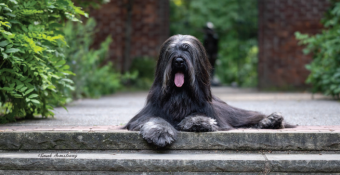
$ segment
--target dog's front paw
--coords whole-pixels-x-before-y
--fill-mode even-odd
[[[284,127],[283,120],[284,120],[283,116],[279,113],[275,112],[263,119],[259,122],[258,127],[261,129],[283,129]]]
[[[195,116],[193,117],[187,117],[181,121],[178,125],[180,129],[180,130],[184,131],[195,132],[208,132],[217,131],[218,129],[217,123],[216,120],[209,117],[199,116]]]
[[[141,129],[140,132],[143,138],[149,143],[151,143],[157,146],[158,147],[164,147],[171,144],[172,143],[176,140],[177,134],[177,130],[167,123],[161,124],[151,121],[144,124]]]

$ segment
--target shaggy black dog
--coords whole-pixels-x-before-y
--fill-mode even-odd
[[[171,37],[163,43],[160,53],[155,75],[155,79],[147,98],[147,102],[144,108],[133,118],[129,122],[124,128],[134,131],[140,131],[143,138],[159,147],[163,147],[171,143],[176,140],[177,131],[202,132],[207,132],[221,130],[227,130],[244,127],[247,128],[278,129],[293,126],[283,123],[283,117],[278,113],[274,113],[268,116],[262,114],[258,112],[240,109],[230,106],[211,94],[209,74],[211,67],[204,48],[198,39],[189,35],[176,35]]]

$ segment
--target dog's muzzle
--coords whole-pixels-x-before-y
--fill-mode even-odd
[[[185,68],[185,60],[182,58],[175,58],[173,63],[174,65],[174,67],[176,71],[174,79],[174,82],[177,87],[182,87],[182,86],[184,83],[184,74],[183,72]]]

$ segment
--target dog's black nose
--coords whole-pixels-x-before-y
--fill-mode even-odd
[[[181,58],[176,58],[175,61],[175,65],[178,66],[183,66],[184,62],[185,61]]]

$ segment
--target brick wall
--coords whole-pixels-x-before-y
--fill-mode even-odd
[[[302,88],[306,88],[305,81],[309,73],[305,68],[305,64],[309,63],[313,58],[309,55],[304,55],[302,52],[303,47],[298,45],[298,42],[295,38],[294,34],[297,30],[303,33],[315,34],[319,32],[322,28],[320,21],[329,4],[327,0],[259,0],[259,60],[258,65],[259,87],[261,89],[279,88],[279,89]]]
[[[125,62],[124,60],[126,55],[125,51],[126,47],[126,39],[127,26],[126,22],[128,19],[128,3],[132,1],[131,22],[131,46],[129,55],[130,59],[141,56],[156,57],[158,56],[159,49],[161,45],[169,36],[169,1],[167,0],[111,0],[110,3],[104,5],[99,9],[91,10],[90,15],[96,19],[98,32],[93,46],[96,47],[110,35],[112,36],[113,42],[110,46],[110,60],[113,61],[117,68],[121,71],[124,67]]]

